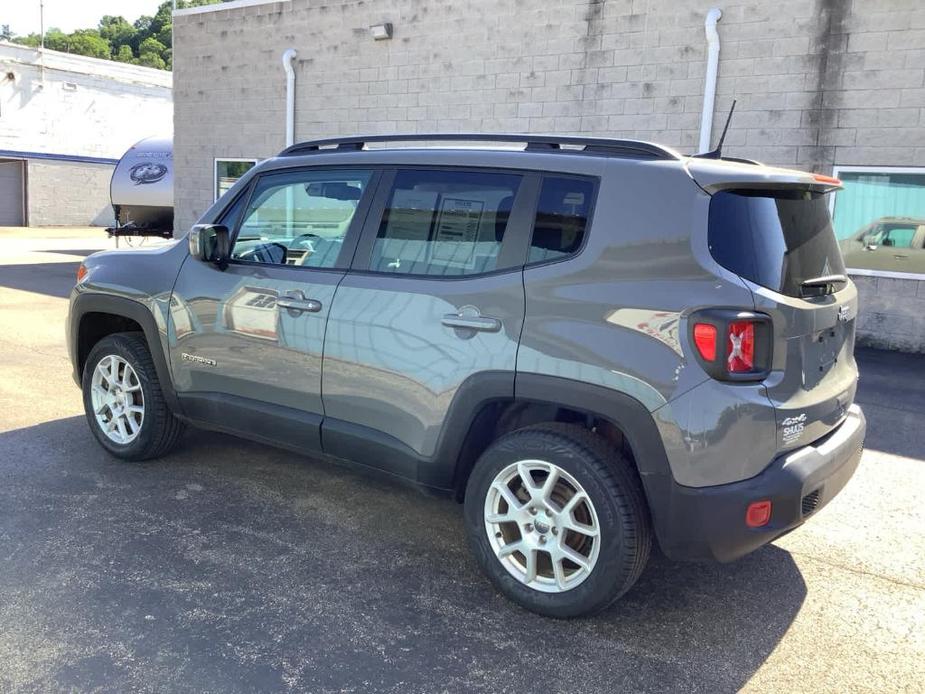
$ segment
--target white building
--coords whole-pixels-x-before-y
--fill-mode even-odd
[[[171,132],[173,113],[171,72],[0,42],[0,225],[109,225],[113,220],[109,197],[109,183],[116,160],[132,145],[145,137]]]

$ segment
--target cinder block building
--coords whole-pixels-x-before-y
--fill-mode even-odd
[[[172,131],[172,76],[169,72],[0,42],[0,226],[107,225],[114,222],[109,195],[110,177],[119,157],[133,144],[146,137]]]
[[[236,0],[229,3],[177,11],[174,18],[176,220],[182,233],[250,163],[275,154],[286,145],[287,89],[283,52],[294,48],[294,140],[360,133],[494,132],[552,132],[653,140],[690,154],[715,143],[734,99],[737,103],[723,154],[840,176],[847,185],[834,202],[836,233],[847,242],[861,234],[912,242],[925,219],[925,6],[918,0],[554,0],[497,2],[493,0]],[[885,347],[925,349],[925,249],[911,248],[904,266],[864,267],[868,254],[852,270],[870,309],[861,317],[860,334]],[[716,54],[715,78],[707,66]]]

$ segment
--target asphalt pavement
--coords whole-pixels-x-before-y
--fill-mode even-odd
[[[925,358],[859,350],[862,375],[859,399],[869,418],[869,439],[859,470],[842,494],[799,530],[731,565],[673,563],[656,557],[634,589],[606,613],[590,619],[557,622],[527,613],[500,597],[480,574],[465,545],[460,506],[341,466],[213,433],[189,431],[176,454],[144,465],[118,462],[100,449],[88,430],[63,344],[66,297],[82,255],[110,244],[100,232],[0,232],[0,691],[91,691],[532,692],[923,691],[925,681]]]

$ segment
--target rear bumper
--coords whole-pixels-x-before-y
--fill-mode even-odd
[[[672,484],[667,496],[667,508],[660,509],[657,531],[663,552],[672,559],[714,559],[725,562],[737,559],[797,527],[837,495],[852,476],[860,461],[866,429],[866,419],[858,406],[852,404],[844,421],[835,430],[813,444],[787,453],[776,459],[760,474],[745,481],[711,487],[695,488]],[[760,528],[748,528],[745,523],[746,509],[750,503],[768,499],[773,503],[770,523]]]

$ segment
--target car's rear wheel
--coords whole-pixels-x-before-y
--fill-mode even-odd
[[[183,430],[183,425],[170,411],[164,399],[151,356],[143,336],[135,333],[121,333],[108,336],[94,346],[87,358],[82,378],[83,399],[86,416],[92,432],[103,447],[119,458],[135,461],[148,459],[164,455],[175,445]]]
[[[482,567],[502,593],[533,612],[555,617],[571,617],[593,613],[606,607],[632,587],[644,567],[651,548],[651,528],[639,479],[628,461],[600,437],[578,425],[546,424],[513,432],[496,441],[478,460],[466,487],[465,514],[470,543]]]

